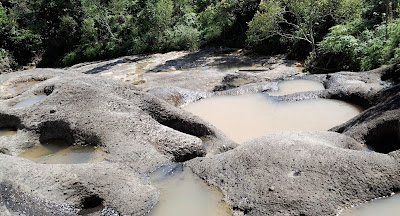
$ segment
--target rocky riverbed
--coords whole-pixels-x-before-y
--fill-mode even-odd
[[[75,215],[79,214],[108,215],[146,215],[158,203],[159,191],[150,181],[150,174],[163,165],[173,162],[182,162],[208,184],[221,190],[228,205],[235,215],[336,215],[344,208],[395,192],[400,190],[400,105],[399,65],[393,65],[362,73],[342,72],[331,74],[309,75],[302,72],[300,62],[286,60],[281,56],[251,56],[241,50],[210,48],[195,53],[177,52],[144,56],[130,56],[107,61],[86,63],[62,69],[36,69],[0,75],[0,129],[8,132],[0,133],[0,215]],[[323,84],[325,90],[303,92],[273,97],[277,101],[297,101],[323,98],[345,100],[361,107],[366,110],[352,119],[327,131],[285,133],[269,135],[253,139],[239,145],[214,126],[180,108],[185,105],[204,98],[222,95],[237,95],[278,91],[278,81],[293,79],[312,80]],[[101,152],[101,157],[82,163],[39,163],[22,157],[25,151],[40,144],[44,146],[55,140],[61,140],[69,146],[90,146]],[[366,152],[364,145],[370,146],[375,152]],[[53,157],[52,153],[41,157]],[[24,107],[17,106],[24,101]]]

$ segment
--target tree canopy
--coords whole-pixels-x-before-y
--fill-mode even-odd
[[[0,55],[0,67],[16,68],[34,62],[40,67],[53,67],[66,66],[81,62],[105,59],[126,55],[177,50],[196,50],[203,46],[214,45],[241,47],[266,54],[285,53],[294,58],[307,59],[307,68],[314,72],[330,70],[366,70],[378,67],[383,64],[396,62],[400,60],[399,35],[400,23],[398,18],[399,12],[399,2],[395,0],[223,0],[2,0],[0,4],[0,36],[1,40]]]

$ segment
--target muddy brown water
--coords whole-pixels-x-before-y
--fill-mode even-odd
[[[137,74],[140,73],[144,73],[148,71],[147,69],[144,69],[148,66],[154,62],[143,62],[141,63],[136,63],[136,69],[135,73]]]
[[[8,92],[12,94],[17,94],[21,93],[26,90],[30,88],[30,87],[39,83],[43,81],[29,81],[27,82],[21,82],[10,85],[7,89]]]
[[[325,89],[323,85],[321,83],[309,80],[290,80],[288,81],[283,81],[278,83],[278,86],[279,90],[274,92],[269,92],[268,94],[272,96],[281,96],[300,92],[315,91],[323,90]]]
[[[215,126],[220,129],[233,140],[239,143],[242,143],[250,139],[264,135],[288,131],[310,131],[327,130],[331,128],[347,121],[359,114],[363,110],[359,107],[339,100],[323,99],[308,100],[293,102],[279,102],[264,94],[248,94],[239,96],[218,96],[204,99],[188,105],[184,109],[208,121]],[[321,84],[310,81],[288,81],[289,84],[283,82],[279,84],[280,89],[279,93],[275,91],[275,95],[283,95],[297,92],[319,90],[324,89]]]
[[[209,186],[192,172],[189,168],[184,168],[182,164],[171,164],[167,165],[164,165],[150,175],[152,184],[160,190],[160,194],[158,202],[148,215],[151,216],[188,216],[186,215],[195,216],[231,216],[232,214],[227,204],[222,201],[223,197],[223,194],[215,188]]]
[[[381,198],[362,204],[352,208],[345,209],[340,215],[341,216],[396,216],[400,215],[400,194],[396,194],[392,196],[385,198]]]
[[[222,64],[215,66],[213,66],[211,67],[217,69],[217,71],[225,73],[232,73],[236,72],[240,70],[246,70],[257,69],[257,66],[249,63],[243,62],[238,62],[236,63]]]
[[[9,128],[0,128],[0,136],[11,136],[16,134],[17,132],[16,130]]]
[[[45,95],[37,95],[30,97],[22,100],[13,106],[15,108],[24,108],[30,106],[43,100],[48,96]]]
[[[47,164],[68,164],[91,163],[98,162],[102,161],[105,157],[105,153],[99,148],[89,145],[84,146],[78,145],[70,145],[64,141],[56,139],[57,140],[50,140],[46,142],[37,144],[19,155],[19,157],[25,158],[33,161],[38,163]]]

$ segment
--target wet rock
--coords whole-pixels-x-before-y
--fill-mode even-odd
[[[0,137],[0,148],[4,150],[0,157],[0,183],[12,182],[12,187],[24,194],[55,206],[45,210],[43,214],[64,214],[57,206],[64,204],[76,209],[93,207],[85,204],[88,197],[97,197],[103,201],[101,204],[123,214],[142,215],[151,209],[157,199],[157,193],[143,175],[152,171],[163,164],[173,161],[185,161],[195,157],[203,156],[207,153],[200,138],[209,137],[213,142],[213,147],[209,152],[214,154],[234,148],[237,145],[212,126],[186,112],[179,109],[156,97],[138,90],[133,86],[120,82],[64,70],[34,70],[1,75],[0,85],[6,85],[17,77],[24,79],[47,77],[45,81],[29,87],[19,95],[13,95],[7,100],[0,100],[0,125],[19,129],[15,136]],[[107,155],[104,162],[69,165],[53,165],[39,164],[16,157],[21,153],[38,143],[54,139],[63,139],[70,145],[92,145],[102,149]],[[54,86],[50,95],[40,102],[20,109],[15,109],[11,106],[15,101],[35,93],[44,91],[45,86]],[[19,208],[8,205],[7,210],[19,212],[24,211],[25,207]],[[35,213],[36,202],[26,204],[29,211]]]
[[[225,153],[204,158],[197,158],[187,163],[193,171],[210,184],[219,187],[225,195],[232,208],[241,211],[246,215],[335,215],[341,208],[377,197],[388,194],[400,186],[399,171],[399,162],[390,156],[353,149],[361,149],[356,141],[346,136],[330,132],[312,132],[308,133],[288,133],[266,136],[249,141],[232,150]],[[302,175],[294,176],[293,174],[300,171]]]

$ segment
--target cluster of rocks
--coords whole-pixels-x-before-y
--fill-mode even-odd
[[[157,202],[159,191],[150,183],[148,175],[162,165],[171,162],[182,162],[207,183],[220,189],[235,215],[335,215],[343,208],[400,190],[400,94],[398,81],[399,67],[394,65],[363,73],[343,72],[333,74],[307,75],[299,71],[295,63],[268,57],[251,58],[236,51],[222,52],[213,49],[194,53],[176,52],[162,55],[127,57],[106,62],[87,63],[64,69],[37,69],[0,75],[0,128],[16,128],[17,134],[13,136],[0,136],[0,214],[19,215],[75,215],[100,206],[102,215],[143,215],[149,212]],[[277,91],[277,82],[288,79],[309,79],[323,83],[326,90],[315,92],[306,92],[276,97],[277,100],[290,101],[320,98],[331,98],[349,101],[366,109],[363,113],[328,132],[289,133],[269,135],[251,140],[239,146],[216,128],[203,120],[178,107],[200,99],[217,95],[235,95],[253,92]],[[107,153],[105,160],[98,163],[74,164],[39,164],[17,156],[36,144],[51,139],[63,139],[71,145],[92,145],[100,148]],[[228,64],[238,62],[248,62],[256,68],[245,72],[237,71],[223,73],[212,67],[224,63]],[[152,62],[141,76],[147,81],[140,85],[130,85],[134,65],[144,61]],[[12,107],[20,101],[38,94],[46,95],[45,100],[24,108]],[[9,88],[14,84],[28,81],[41,81],[20,92],[10,92]],[[371,145],[376,152],[366,152],[362,145]],[[205,139],[209,145],[204,145]]]

